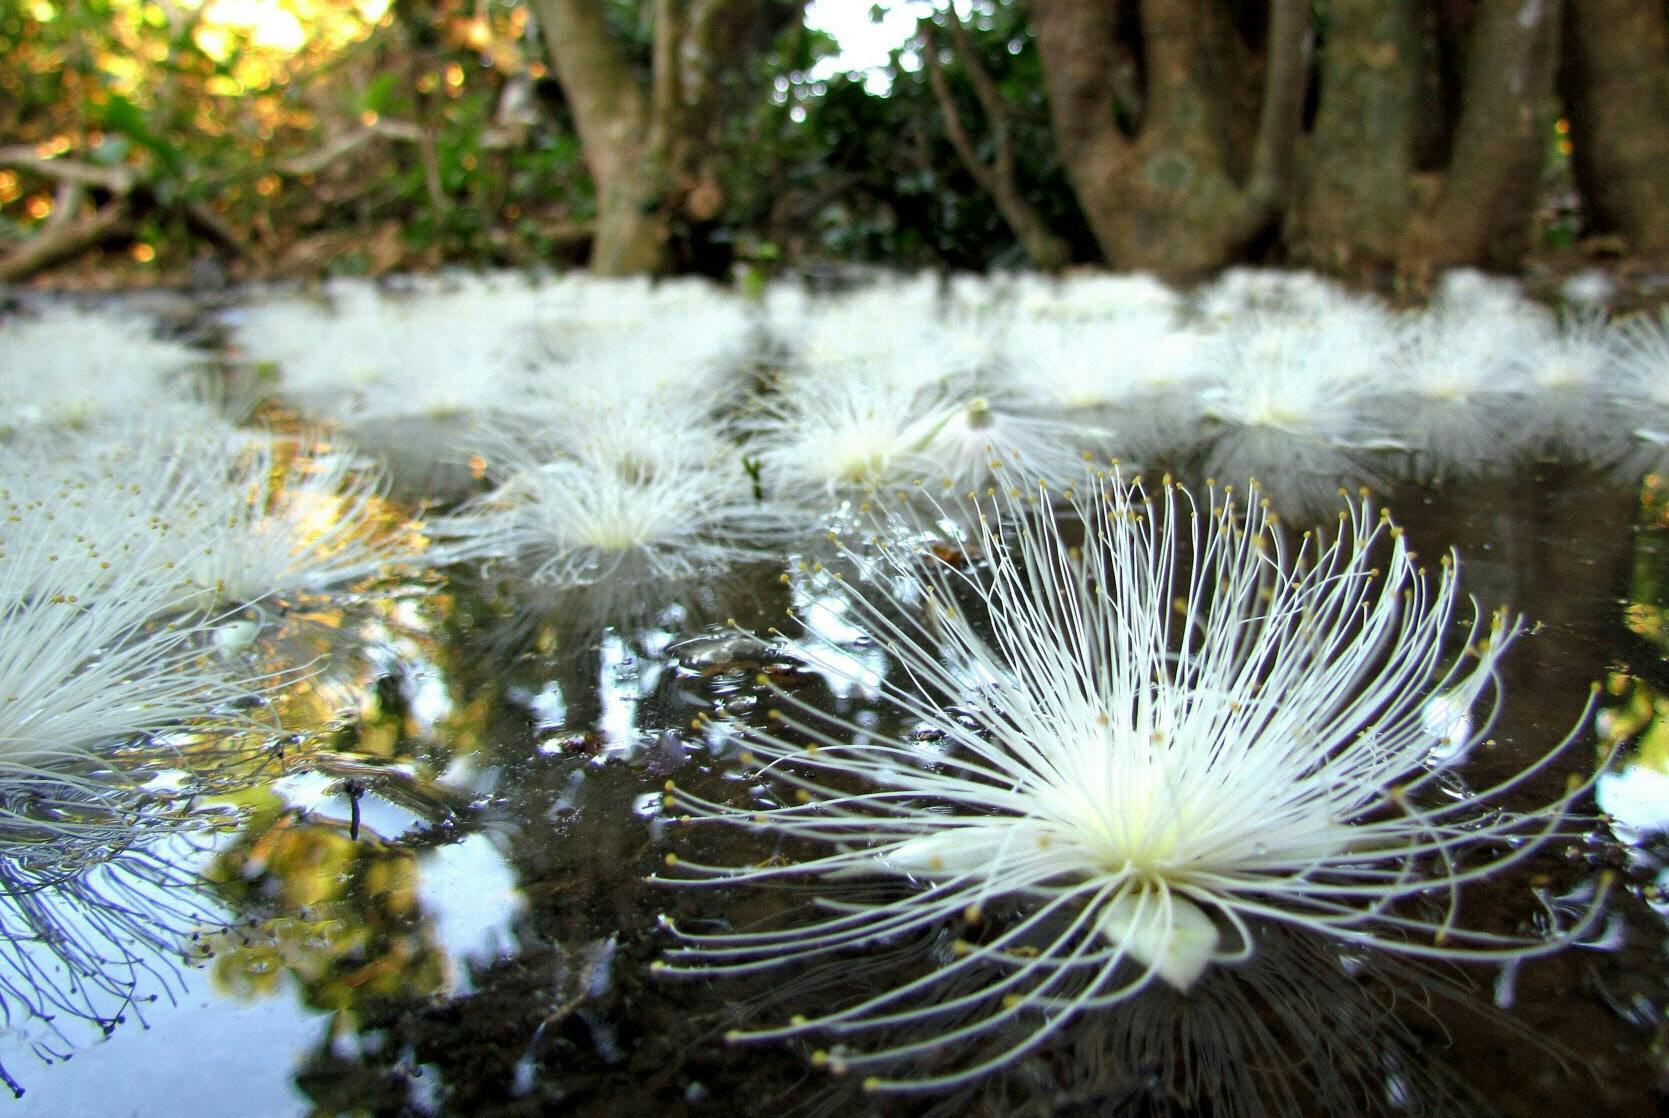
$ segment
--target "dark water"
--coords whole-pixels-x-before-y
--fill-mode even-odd
[[[887,1113],[1343,1113],[1377,1107],[1391,1113],[1660,1114],[1669,1082],[1669,944],[1656,883],[1669,883],[1669,617],[1669,490],[1552,465],[1508,479],[1397,493],[1392,510],[1425,555],[1460,550],[1463,587],[1488,607],[1504,601],[1540,623],[1507,656],[1501,723],[1464,771],[1477,787],[1524,767],[1570,731],[1596,680],[1605,687],[1601,717],[1512,801],[1525,808],[1556,798],[1570,772],[1588,774],[1612,744],[1622,749],[1601,792],[1617,819],[1586,818],[1512,874],[1466,892],[1465,923],[1531,932],[1547,908],[1580,911],[1603,868],[1618,871],[1606,914],[1586,943],[1515,967],[1417,968],[1371,959],[1349,961],[1297,936],[1270,930],[1253,964],[1211,975],[1186,1002],[1164,992],[1074,1025],[1060,1043],[975,1090],[947,1098],[872,1098],[808,1065],[803,1045],[726,1046],[726,1029],[780,1019],[932,964],[933,942],[752,982],[657,979],[648,966],[670,943],[656,917],[741,925],[811,901],[811,891],[671,888],[647,881],[671,851],[727,865],[768,856],[761,839],[724,830],[669,827],[659,795],[664,781],[722,790],[737,743],[722,727],[759,719],[761,669],[857,714],[866,702],[725,631],[726,615],[751,628],[772,624],[789,602],[775,567],[693,594],[618,631],[573,624],[575,602],[500,601],[489,586],[434,584],[298,625],[298,638],[336,647],[336,665],[284,714],[291,727],[354,713],[296,745],[281,779],[236,798],[244,823],[184,859],[209,879],[196,900],[214,919],[175,919],[192,942],[193,960],[140,981],[155,1001],[131,1008],[106,1041],[66,1020],[61,1039],[14,1020],[0,1057],[27,1094],[0,1107],[20,1115],[676,1114]],[[717,729],[691,728],[695,714],[718,706]]]

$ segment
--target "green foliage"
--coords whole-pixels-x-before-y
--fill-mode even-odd
[[[774,81],[774,95],[728,137],[747,158],[726,161],[736,172],[729,186],[737,225],[764,231],[764,243],[790,247],[789,256],[970,269],[1023,265],[1026,258],[988,196],[959,161],[919,58],[925,42],[920,34],[893,53],[885,71],[891,90],[871,94],[861,73],[816,80],[809,76],[818,59],[835,53],[829,37],[795,28],[762,63]],[[967,24],[981,60],[1004,96],[1023,191],[1053,227],[1062,231],[1086,257],[1093,258],[1093,246],[1054,151],[1044,98],[1041,63],[1021,5],[1007,0],[985,0]],[[946,52],[942,62],[963,121],[989,158],[990,134],[962,62]]]

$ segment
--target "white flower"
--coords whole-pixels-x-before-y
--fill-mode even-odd
[[[1322,316],[1256,313],[1242,316],[1212,341],[1211,351],[1201,359],[1209,369],[1209,383],[1200,393],[1204,415],[1215,424],[1206,456],[1207,474],[1219,478],[1260,478],[1291,516],[1309,516],[1329,506],[1342,480],[1372,478],[1363,452],[1388,445],[1388,432],[1372,406],[1377,383],[1372,374],[1388,356],[1394,339],[1374,315]]]
[[[1630,435],[1629,427],[1615,404],[1612,388],[1619,375],[1616,338],[1602,309],[1565,314],[1556,322],[1550,317],[1542,319],[1540,328],[1526,333],[1516,345],[1530,395],[1522,417],[1525,426],[1517,441],[1535,451],[1556,454],[1566,459],[1606,464],[1616,462],[1626,451]]]
[[[1182,306],[1181,296],[1155,277],[1145,273],[1118,273],[1078,272],[1058,279],[1032,274],[1018,277],[1012,297],[1024,318],[1088,321],[1132,315],[1151,315],[1163,318],[1173,316]]]
[[[764,414],[753,423],[748,451],[760,461],[762,478],[771,490],[806,505],[826,504],[829,498],[925,479],[960,487],[987,479],[994,465],[1021,461],[1042,474],[1072,471],[1080,465],[1085,444],[1101,435],[1095,428],[1054,418],[1035,405],[1023,404],[1013,392],[985,395],[967,388],[903,386],[883,375],[872,378],[850,371],[845,376],[794,376],[764,402]]]
[[[630,465],[610,457],[579,456],[550,459],[529,444],[512,440],[503,445],[487,469],[498,488],[429,525],[436,536],[456,542],[439,550],[436,557],[455,559],[502,557],[518,560],[531,583],[557,588],[626,584],[637,586],[686,578],[764,555],[761,542],[780,527],[773,508],[756,500],[738,454],[726,458],[719,449],[703,458],[687,457]]]
[[[453,290],[392,296],[363,285],[338,289],[340,299],[335,307],[304,298],[279,299],[239,309],[229,316],[236,348],[247,364],[276,366],[281,394],[293,403],[329,420],[368,426],[392,418],[474,415],[494,408],[536,355],[536,291],[507,283],[500,285],[469,285]]]
[[[1433,577],[1417,567],[1400,531],[1362,504],[1341,515],[1332,543],[1284,538],[1259,502],[1244,510],[1213,489],[1202,506],[1168,482],[1156,495],[1101,475],[1070,496],[1085,537],[1056,525],[1041,489],[977,499],[978,530],[954,555],[880,547],[866,578],[829,582],[898,666],[880,686],[894,709],[877,724],[922,726],[922,733],[883,732],[778,691],[770,728],[747,732],[760,775],[719,800],[669,786],[668,803],[703,819],[781,836],[793,853],[822,844],[827,853],[733,868],[667,858],[695,879],[737,884],[783,878],[880,878],[897,884],[893,900],[856,904],[833,896],[802,923],[732,932],[679,931],[662,971],[749,974],[944,928],[965,929],[950,962],[835,1009],[742,1037],[824,1034],[839,1042],[814,1059],[838,1070],[884,1069],[936,1048],[977,1038],[980,1061],[921,1080],[870,1079],[878,1089],[962,1084],[1031,1050],[1080,1011],[1118,1004],[1156,980],[1186,991],[1212,966],[1251,955],[1258,921],[1283,923],[1349,943],[1425,957],[1519,957],[1554,950],[1563,940],[1516,940],[1458,923],[1462,887],[1523,860],[1558,827],[1578,788],[1533,814],[1504,810],[1496,802],[1561,749],[1494,787],[1458,794],[1441,757],[1463,757],[1489,734],[1498,697],[1497,660],[1520,626],[1505,614],[1467,619],[1450,557]],[[1475,708],[1468,742],[1449,741],[1455,719],[1428,717],[1432,702]],[[868,1050],[860,1042],[909,1022],[924,1037]],[[811,638],[797,649],[814,661],[821,653]],[[961,558],[983,554],[986,574]]]
[[[88,586],[89,565],[59,551],[60,535],[38,518],[6,533],[0,548],[0,781],[0,832],[66,834],[110,827],[111,796],[132,798],[127,779],[111,761],[112,751],[136,739],[174,730],[245,728],[248,716],[238,713],[251,699],[280,681],[275,678],[241,680],[227,659],[213,654],[214,623],[159,625],[152,619],[182,607],[180,588],[150,571],[155,555],[127,553],[102,584]]]
[[[1209,320],[1232,320],[1252,311],[1310,314],[1324,314],[1339,303],[1353,301],[1355,297],[1349,295],[1335,283],[1309,271],[1233,267],[1225,270],[1211,283],[1194,293],[1193,302],[1198,312]]]
[[[1201,334],[1178,323],[1169,312],[1141,309],[1084,322],[1039,320],[1016,323],[1008,332],[1006,365],[1016,392],[1043,405],[1089,412],[1095,423],[1108,428],[1113,447],[1119,454],[1144,461],[1191,443],[1199,416],[1200,359],[1204,340]]]
[[[929,277],[914,282],[877,285],[809,305],[783,340],[794,356],[794,369],[809,378],[859,376],[869,382],[904,391],[940,386],[947,378],[972,373],[995,354],[994,326],[971,317],[942,320],[936,281]]]
[[[1573,273],[1559,285],[1559,294],[1563,300],[1579,308],[1601,310],[1615,298],[1618,288],[1616,280],[1603,270],[1595,268]]]
[[[151,321],[135,314],[55,308],[34,318],[14,317],[0,323],[0,430],[41,426],[75,426],[142,415],[157,419],[169,414],[185,420],[202,420],[214,414],[202,399],[203,386],[196,375],[207,363],[207,355],[187,345],[156,339]]]
[[[1465,310],[1434,307],[1405,320],[1376,404],[1393,426],[1396,438],[1412,455],[1413,474],[1423,479],[1505,472],[1515,463],[1526,433],[1523,340],[1546,329],[1538,316],[1505,313],[1487,304]]]
[[[269,435],[213,431],[190,437],[162,432],[125,444],[87,442],[81,445],[35,443],[9,448],[0,458],[10,483],[1,498],[9,512],[37,523],[64,560],[82,564],[87,593],[131,566],[161,588],[160,604],[211,612],[287,594],[318,593],[376,573],[410,553],[411,542],[381,498],[379,476],[317,438],[303,438],[301,447]]]
[[[1639,467],[1655,467],[1663,458],[1663,447],[1669,444],[1669,307],[1663,307],[1654,316],[1643,314],[1626,319],[1618,327],[1618,359],[1622,375],[1617,395],[1621,406],[1633,422],[1635,435],[1651,447],[1637,457]]]

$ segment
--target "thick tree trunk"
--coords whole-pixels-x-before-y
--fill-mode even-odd
[[[1394,265],[1415,204],[1414,155],[1422,114],[1432,109],[1421,104],[1423,48],[1414,0],[1329,0],[1319,74],[1319,100],[1296,217],[1289,234],[1295,257],[1331,271],[1360,274]]]
[[[1106,260],[1115,267],[1152,270],[1178,279],[1200,275],[1233,260],[1280,216],[1290,193],[1305,81],[1304,50],[1309,28],[1309,0],[1272,0],[1266,61],[1256,137],[1249,145],[1236,133],[1252,70],[1227,8],[1211,0],[1141,0],[1140,21],[1146,78],[1143,116],[1135,136],[1125,135],[1117,120],[1112,83],[1120,52],[1118,7],[1103,0],[1033,0],[1033,18],[1043,62],[1053,128],[1072,186]]]
[[[600,275],[666,271],[671,262],[674,224],[712,221],[724,204],[713,163],[728,96],[743,86],[734,80],[803,7],[804,0],[655,0],[650,72],[642,74],[607,28],[602,0],[532,0],[558,81],[569,104],[598,196],[598,220],[590,267]]]
[[[629,63],[607,30],[601,5],[594,0],[535,0],[535,10],[558,80],[571,109],[585,159],[594,181],[599,208],[590,269],[604,275],[664,271],[668,263],[667,236],[657,205],[666,188],[663,163],[651,149],[649,101]]]
[[[1571,126],[1574,171],[1595,231],[1619,233],[1635,251],[1669,252],[1669,22],[1662,0],[1573,0],[1566,4],[1560,85]]]
[[[1493,268],[1517,268],[1528,248],[1553,108],[1553,83],[1560,17],[1560,0],[1481,0],[1468,48],[1461,108],[1450,167],[1429,219],[1413,229],[1404,258],[1404,270],[1417,274],[1453,265],[1476,264]]]

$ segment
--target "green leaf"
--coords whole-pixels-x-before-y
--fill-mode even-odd
[[[163,165],[169,176],[180,177],[184,171],[184,158],[179,148],[151,130],[144,113],[133,101],[118,93],[109,93],[102,105],[100,116],[106,130],[119,133],[153,154]]]

